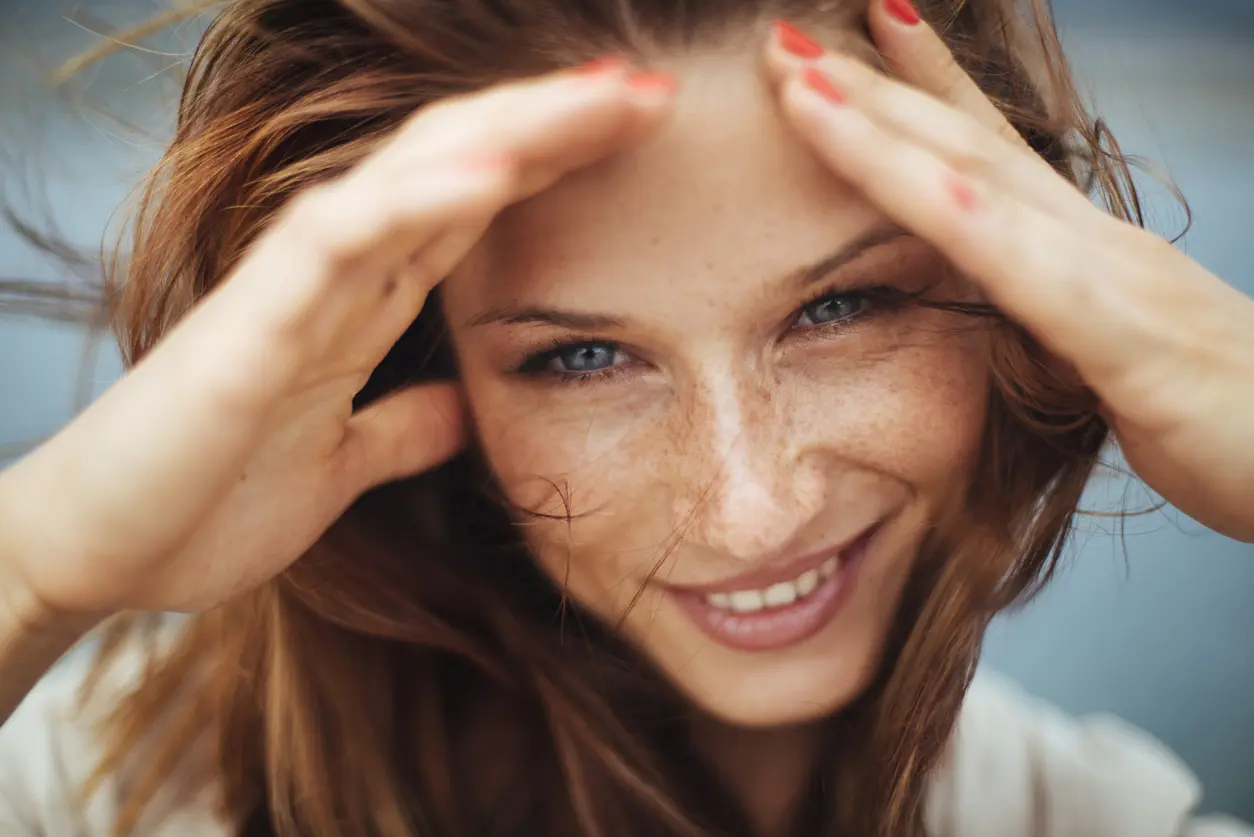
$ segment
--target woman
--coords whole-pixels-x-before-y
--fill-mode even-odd
[[[84,675],[72,665],[38,687],[4,729],[3,815],[11,833],[186,835],[998,835],[1249,834],[1236,824],[1191,820],[1192,779],[1151,740],[1111,722],[1081,726],[991,681],[969,686],[987,620],[1047,579],[1109,426],[1140,475],[1181,509],[1234,538],[1254,539],[1254,304],[1133,223],[1125,169],[1082,113],[1040,8],[1035,33],[998,0],[928,5],[920,12],[901,0],[812,4],[566,0],[505,4],[237,0],[211,26],[190,72],[174,142],[145,194],[115,305],[130,373],[70,426],[0,476],[0,589],[4,590],[0,700],[7,715],[58,656],[106,617],[133,612],[196,612],[186,623],[113,619],[83,707],[70,698]],[[1075,188],[1092,176],[1112,215]]]

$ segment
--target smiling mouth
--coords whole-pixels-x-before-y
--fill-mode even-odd
[[[882,525],[878,522],[846,545],[803,560],[783,572],[773,571],[770,579],[760,572],[716,586],[700,589],[669,587],[668,591],[701,629],[718,643],[740,650],[755,651],[778,650],[809,638],[834,620],[851,594],[858,570]]]
[[[764,588],[741,589],[730,592],[717,592],[706,594],[705,601],[710,607],[741,613],[750,613],[789,605],[812,594],[822,583],[836,573],[839,565],[839,556],[827,557],[817,568],[807,569],[794,579],[778,582]]]

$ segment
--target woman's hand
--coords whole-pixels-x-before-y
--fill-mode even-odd
[[[873,0],[869,14],[873,37],[902,80],[893,80],[855,59],[823,50],[797,30],[779,25],[768,47],[767,62],[787,116],[821,159],[895,221],[928,241],[981,287],[990,300],[1073,366],[1099,397],[1129,464],[1164,498],[1209,527],[1235,538],[1254,542],[1254,301],[1228,286],[1160,238],[1106,214],[1035,154],[953,58],[941,39],[925,24],[888,11],[901,3]]]
[[[467,252],[500,210],[549,186],[565,174],[625,147],[659,123],[671,100],[669,81],[609,62],[494,89],[424,109],[351,173],[294,198],[226,280],[190,312],[140,364],[61,432],[0,476],[0,590],[46,614],[106,614],[123,609],[190,610],[208,608],[281,572],[315,541],[354,499],[372,486],[424,470],[453,454],[461,445],[463,420],[452,384],[414,386],[353,415],[351,401],[389,349],[417,316],[430,290]]]

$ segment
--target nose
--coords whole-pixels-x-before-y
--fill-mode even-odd
[[[684,445],[677,458],[683,465],[673,502],[676,528],[687,544],[748,563],[785,551],[824,508],[826,484],[817,456],[808,450],[792,426],[787,407],[756,388],[745,391],[712,394],[696,412]]]

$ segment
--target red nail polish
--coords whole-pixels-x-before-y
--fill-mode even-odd
[[[831,104],[841,105],[846,104],[848,100],[844,92],[830,79],[815,67],[806,67],[803,72],[802,77],[805,84],[820,95]]]
[[[884,7],[888,14],[902,24],[910,26],[916,25],[921,22],[921,17],[916,9],[909,0],[884,0]]]
[[[953,201],[964,211],[971,211],[975,209],[978,201],[975,189],[965,179],[955,172],[950,172],[946,179],[946,187]]]
[[[787,52],[800,58],[808,60],[820,57],[824,52],[824,47],[800,29],[786,21],[778,20],[773,23],[773,27],[781,47]]]
[[[676,87],[676,82],[673,76],[664,73],[645,71],[637,71],[629,75],[626,80],[627,84],[635,90],[643,92],[657,92],[668,93],[674,91]]]
[[[594,75],[604,72],[608,72],[620,69],[628,63],[622,55],[606,55],[589,60],[574,68],[574,72],[583,75]]]

